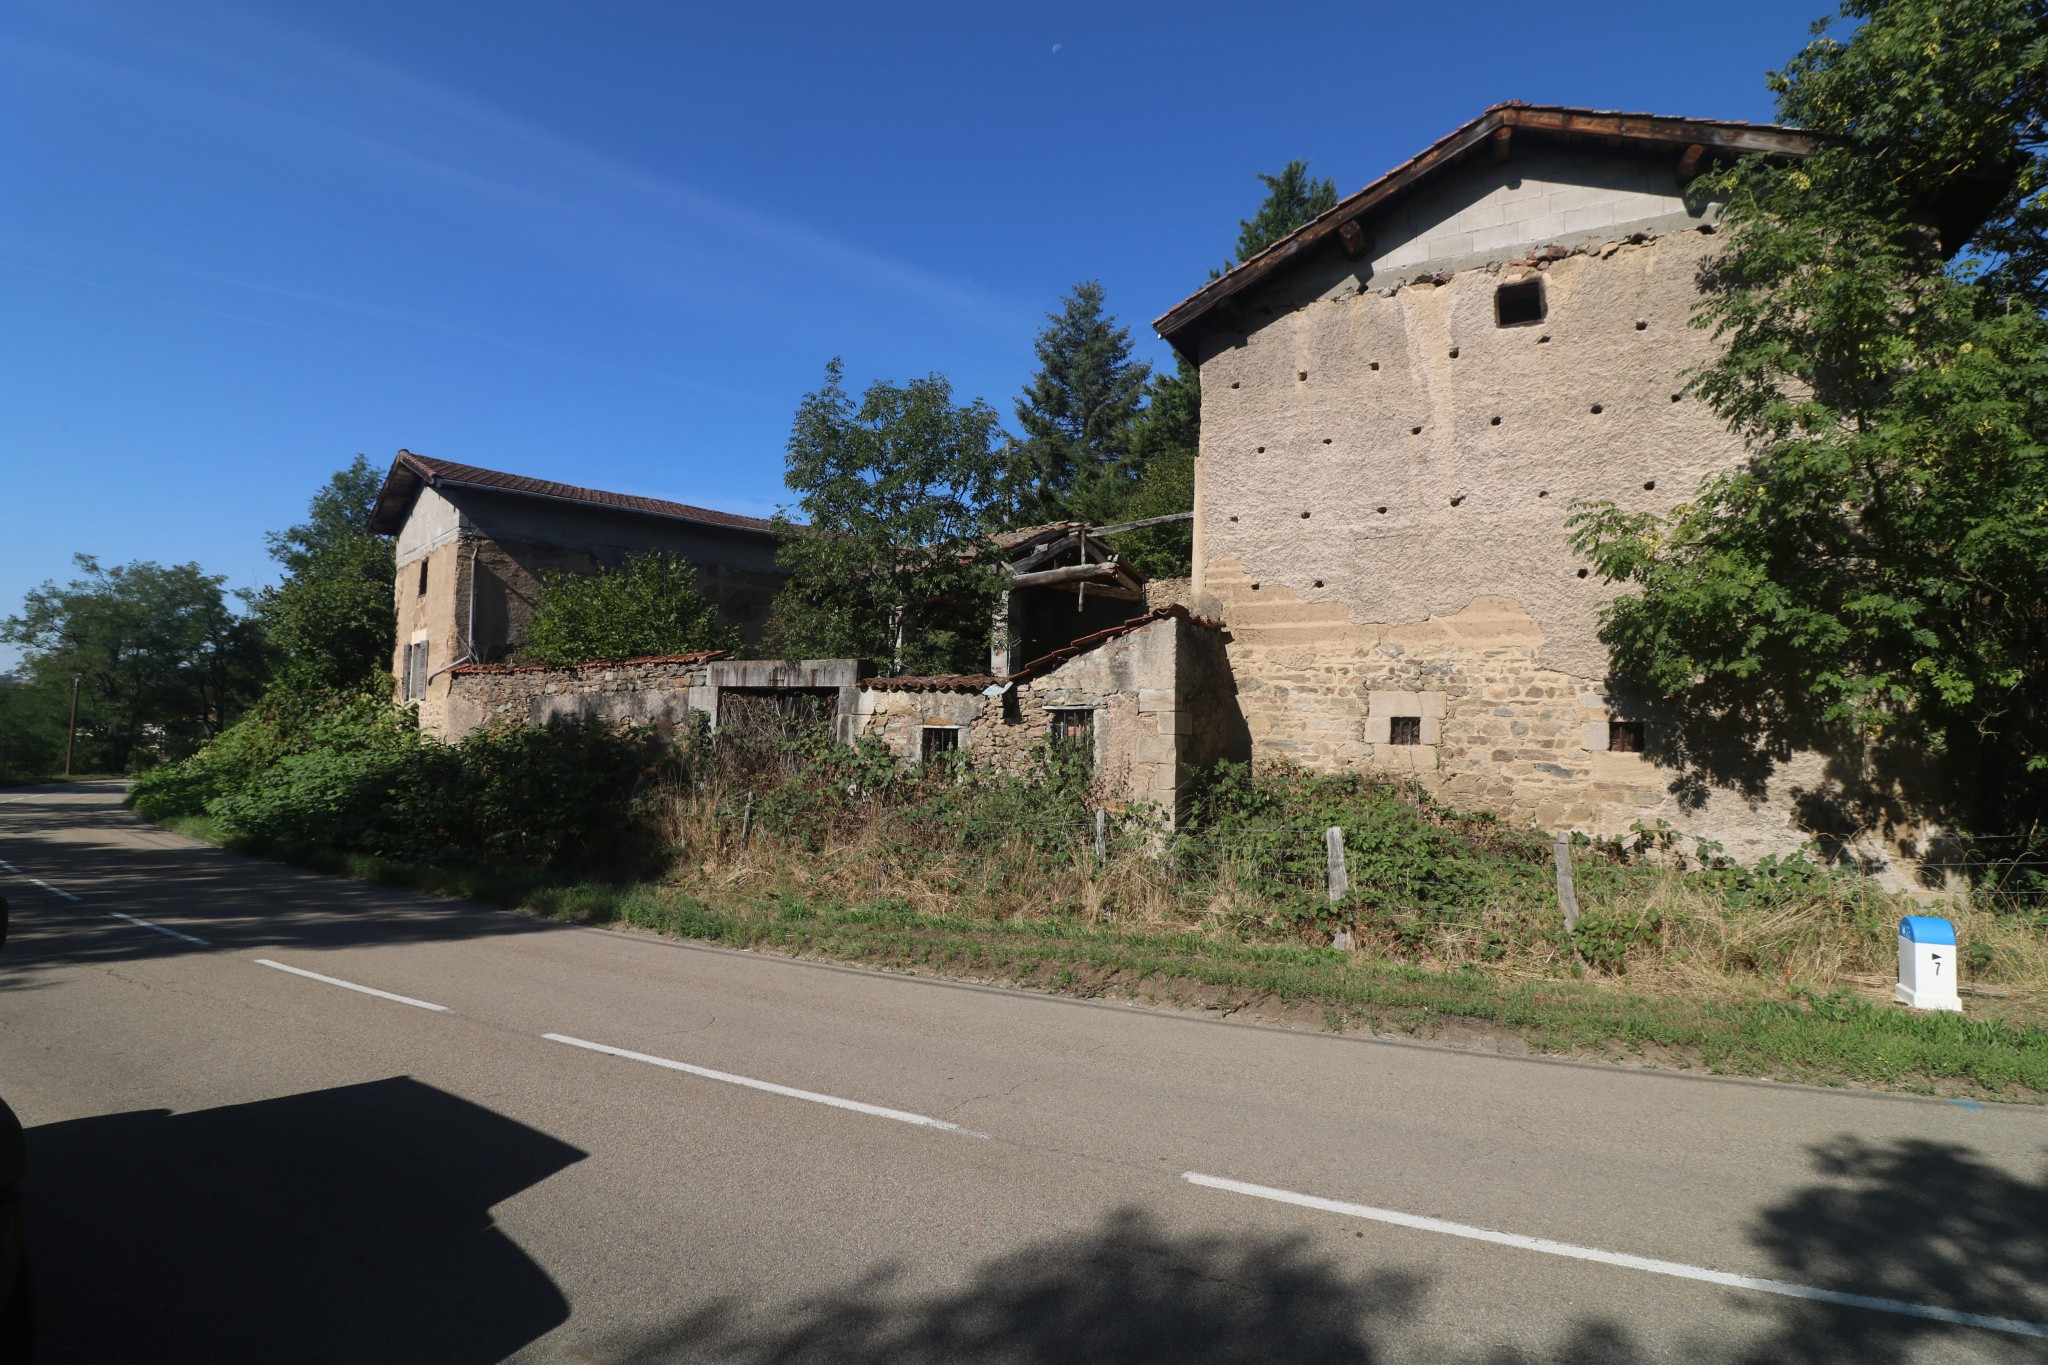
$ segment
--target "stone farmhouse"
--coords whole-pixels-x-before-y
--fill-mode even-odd
[[[1322,770],[1357,768],[1410,775],[1456,804],[1611,837],[1659,821],[1715,839],[1741,857],[1796,848],[1826,761],[1818,754],[1790,754],[1767,775],[1722,782],[1675,762],[1710,741],[1614,684],[1597,632],[1599,608],[1615,592],[1570,551],[1565,522],[1575,502],[1606,499],[1631,510],[1669,510],[1709,474],[1744,460],[1745,445],[1685,390],[1688,372],[1714,356],[1714,338],[1689,324],[1722,207],[1694,189],[1697,175],[1716,161],[1749,153],[1798,158],[1817,148],[1815,134],[1769,126],[1510,104],[1496,106],[1180,303],[1154,324],[1162,337],[1201,367],[1202,405],[1191,605],[1230,624],[1229,660],[1255,759],[1285,758]]]
[[[1407,776],[1456,805],[1609,838],[1659,824],[1716,841],[1745,861],[1829,835],[1879,871],[1910,860],[1912,803],[1901,797],[1890,829],[1857,827],[1831,799],[1846,780],[1883,785],[1856,754],[1769,752],[1627,690],[1597,636],[1601,609],[1616,592],[1571,552],[1565,522],[1582,501],[1664,512],[1749,452],[1685,387],[1718,343],[1691,323],[1722,211],[1697,178],[1718,162],[1749,154],[1798,159],[1818,149],[1815,134],[1783,127],[1507,103],[1494,107],[1172,308],[1154,326],[1202,375],[1191,582],[1149,585],[1115,558],[1115,527],[1039,526],[1004,537],[1011,585],[994,623],[988,675],[885,679],[863,660],[736,661],[704,656],[537,670],[504,663],[541,564],[592,566],[653,541],[691,556],[742,626],[757,618],[776,582],[765,522],[399,456],[375,523],[400,535],[398,664],[427,724],[449,736],[497,716],[594,715],[671,724],[695,711],[723,726],[763,704],[805,697],[845,740],[872,734],[910,763],[957,751],[1008,764],[1042,736],[1086,746],[1109,802],[1184,811],[1191,768],[1228,757]],[[1968,237],[1970,206],[1934,206],[1933,224],[1950,243]]]
[[[706,597],[750,640],[758,639],[769,603],[784,577],[776,562],[776,538],[767,520],[661,500],[595,490],[427,458],[401,449],[394,460],[372,513],[369,529],[396,538],[394,598],[398,623],[392,664],[400,701],[418,702],[424,728],[445,734],[450,668],[469,663],[499,663],[518,650],[545,571],[587,573],[616,566],[629,555],[660,550],[686,556],[696,568]]]

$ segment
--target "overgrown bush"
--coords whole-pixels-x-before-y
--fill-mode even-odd
[[[658,754],[650,734],[616,734],[595,723],[482,729],[449,746],[422,739],[411,712],[372,695],[350,694],[310,700],[286,696],[270,698],[193,759],[155,769],[136,781],[129,801],[149,819],[205,814],[238,842],[286,852],[320,850],[429,862],[506,863],[567,874],[640,872],[652,847],[651,824],[634,807]]]

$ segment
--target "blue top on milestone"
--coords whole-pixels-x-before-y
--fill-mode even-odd
[[[1952,924],[1943,917],[1909,916],[1901,919],[1899,934],[1902,939],[1918,943],[1955,945],[1956,941]]]

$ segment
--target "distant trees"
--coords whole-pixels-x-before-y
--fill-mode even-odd
[[[275,655],[275,681],[300,691],[367,686],[390,669],[395,627],[393,595],[394,549],[390,538],[371,533],[366,526],[381,485],[381,477],[361,454],[314,493],[305,522],[266,535],[270,554],[284,569],[283,581],[256,594],[255,611]]]
[[[543,575],[538,605],[528,627],[520,655],[530,662],[558,664],[738,649],[739,632],[720,618],[715,607],[700,592],[695,568],[684,558],[662,552],[630,557],[620,567],[591,575],[554,571]]]
[[[948,380],[936,374],[901,385],[877,380],[855,401],[845,390],[843,366],[836,358],[827,367],[823,386],[801,400],[787,448],[786,482],[806,523],[798,527],[786,513],[776,519],[784,538],[780,560],[792,575],[771,609],[767,646],[784,657],[864,657],[884,662],[892,672],[961,672],[985,669],[999,554],[986,534],[1010,522],[1018,512],[1020,454],[1003,436],[995,410],[980,400],[956,406]]]
[[[79,733],[74,765],[79,771],[123,771],[145,762],[187,754],[225,728],[262,686],[265,663],[260,631],[252,619],[231,609],[220,575],[207,575],[195,564],[164,566],[143,561],[109,568],[87,554],[74,557],[80,576],[63,585],[50,580],[27,594],[22,611],[0,623],[0,638],[23,646],[25,679],[0,713],[20,727],[4,744],[24,766],[19,776],[54,770],[61,761],[62,732],[73,677],[80,679]]]

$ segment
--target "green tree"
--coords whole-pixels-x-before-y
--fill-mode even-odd
[[[343,689],[365,685],[389,669],[395,628],[393,592],[394,550],[390,538],[372,534],[366,527],[381,485],[381,477],[360,454],[313,495],[305,522],[266,536],[271,556],[285,569],[283,581],[258,593],[255,608],[276,655],[277,681],[297,690]]]
[[[1291,160],[1276,176],[1259,172],[1258,179],[1267,187],[1268,195],[1252,218],[1240,221],[1235,263],[1246,261],[1335,206],[1338,197],[1334,180],[1309,176],[1307,160]]]
[[[1098,524],[1139,520],[1193,510],[1195,460],[1199,444],[1201,399],[1199,370],[1184,357],[1177,356],[1174,371],[1153,374],[1147,385],[1146,404],[1127,437],[1129,466],[1136,472],[1116,506],[1097,518]],[[1124,532],[1113,541],[1120,555],[1142,573],[1153,578],[1186,576],[1191,570],[1192,524],[1186,521]]]
[[[1828,149],[1793,165],[1747,158],[1709,182],[1726,201],[1730,244],[1710,266],[1698,318],[1726,347],[1692,382],[1755,452],[1745,466],[1710,479],[1669,517],[1627,513],[1604,503],[1576,510],[1573,541],[1604,575],[1635,587],[1610,605],[1601,631],[1619,673],[1691,712],[1781,743],[1808,726],[1842,747],[1929,746],[1947,757],[1957,816],[1984,825],[2039,820],[2048,743],[2048,332],[2042,315],[2044,98],[2048,97],[2048,11],[2036,0],[1850,0],[1842,14],[1861,23],[1846,43],[1817,26],[1815,39],[1772,81],[1784,116],[1836,136]]]
[[[259,689],[262,676],[261,634],[253,620],[230,609],[222,576],[205,574],[195,563],[165,567],[144,561],[108,568],[86,554],[74,557],[82,576],[62,586],[50,581],[27,593],[22,612],[0,623],[0,638],[23,646],[28,686],[46,696],[68,692],[73,677],[81,678],[78,770],[123,771],[152,759],[182,756],[220,732]]]
[[[560,664],[738,649],[740,634],[699,591],[696,571],[686,559],[661,552],[630,557],[618,568],[588,575],[556,571],[543,574],[538,606],[530,622],[520,655],[531,662]]]
[[[1002,440],[996,413],[981,400],[956,407],[949,382],[937,374],[902,385],[876,381],[856,403],[845,391],[842,362],[828,364],[824,385],[799,403],[788,447],[786,479],[808,524],[796,526],[785,512],[776,519],[784,538],[780,559],[792,575],[774,604],[769,623],[769,648],[786,657],[862,657],[884,662],[894,672],[963,671],[984,669],[996,582],[996,550],[986,537],[1016,510],[1004,500],[1016,474],[1014,454]]]
[[[1026,515],[1035,521],[1084,514],[1088,506],[1117,505],[1138,473],[1129,462],[1127,440],[1141,407],[1149,366],[1133,359],[1130,331],[1104,312],[1104,289],[1098,281],[1083,281],[1070,290],[1033,343],[1040,367],[1016,405],[1016,416],[1024,434],[1023,449],[1035,477],[1036,508]]]

